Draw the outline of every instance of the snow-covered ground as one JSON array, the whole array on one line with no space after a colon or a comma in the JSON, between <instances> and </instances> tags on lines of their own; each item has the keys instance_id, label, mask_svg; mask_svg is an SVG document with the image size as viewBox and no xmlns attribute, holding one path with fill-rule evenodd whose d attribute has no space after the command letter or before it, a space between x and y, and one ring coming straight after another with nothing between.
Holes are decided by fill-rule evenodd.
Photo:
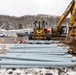
<instances>
[{"instance_id":1,"label":"snow-covered ground","mask_svg":"<svg viewBox=\"0 0 76 75\"><path fill-rule=\"evenodd\" d=\"M30 68L26 69L0 69L0 75L76 75L76 71L75 68L71 68L65 69L67 68L60 68L56 69L52 68L50 69L40 68L42 69L38 68Z\"/></svg>"}]
</instances>

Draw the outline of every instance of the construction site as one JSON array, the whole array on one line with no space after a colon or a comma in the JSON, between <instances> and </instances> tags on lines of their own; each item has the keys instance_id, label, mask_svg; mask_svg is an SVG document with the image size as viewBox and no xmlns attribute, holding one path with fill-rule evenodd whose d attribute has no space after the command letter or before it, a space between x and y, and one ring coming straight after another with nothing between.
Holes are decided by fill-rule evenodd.
<instances>
[{"instance_id":1,"label":"construction site","mask_svg":"<svg viewBox=\"0 0 76 75\"><path fill-rule=\"evenodd\" d=\"M65 10L62 14L62 15L58 17L55 19L53 19L57 17L52 17L51 20L49 17L45 19L46 16L44 17L39 18L38 16L33 17L34 19L31 17L30 21L29 19L27 20L23 19L26 17L23 17L20 21L20 18L15 18L14 16L13 21L10 16L9 19L10 21L4 17L4 20L1 16L0 19L0 75L76 75L76 16L76 0L72 0ZM29 26L24 26L26 22ZM51 24L55 24L53 25L51 27ZM29 27L33 26L32 27L32 28ZM40 14L39 16L41 16ZM19 20L19 24L18 22ZM13 23L14 22L16 23Z\"/></svg>"}]
</instances>

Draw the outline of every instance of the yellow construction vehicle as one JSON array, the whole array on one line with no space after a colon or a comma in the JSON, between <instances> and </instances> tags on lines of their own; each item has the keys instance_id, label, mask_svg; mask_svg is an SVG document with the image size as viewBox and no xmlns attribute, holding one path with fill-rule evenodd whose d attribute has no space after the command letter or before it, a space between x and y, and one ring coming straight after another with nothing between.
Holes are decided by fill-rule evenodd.
<instances>
[{"instance_id":1,"label":"yellow construction vehicle","mask_svg":"<svg viewBox=\"0 0 76 75\"><path fill-rule=\"evenodd\" d=\"M68 25L69 29L68 31L68 35L74 38L74 37L76 34L76 27L75 23L76 17L76 0L72 0L72 2L70 3L65 11L61 16L56 28L51 28L51 33L50 33L52 37L57 36L61 36L61 25L67 16L70 14L70 21Z\"/></svg>"},{"instance_id":2,"label":"yellow construction vehicle","mask_svg":"<svg viewBox=\"0 0 76 75\"><path fill-rule=\"evenodd\" d=\"M37 40L35 39L39 40L42 40L47 39L45 40L50 40L50 31L46 28L45 27L47 23L46 22L42 20L39 20L34 22L35 27L33 32L31 32L29 36L29 40L33 40L31 39Z\"/></svg>"}]
</instances>

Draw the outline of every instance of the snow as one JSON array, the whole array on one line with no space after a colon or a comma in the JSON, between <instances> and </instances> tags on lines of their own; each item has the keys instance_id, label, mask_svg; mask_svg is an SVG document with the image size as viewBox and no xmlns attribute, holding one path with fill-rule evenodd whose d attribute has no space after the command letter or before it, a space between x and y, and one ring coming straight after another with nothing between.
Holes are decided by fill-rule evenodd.
<instances>
[{"instance_id":1,"label":"snow","mask_svg":"<svg viewBox=\"0 0 76 75\"><path fill-rule=\"evenodd\" d=\"M76 75L76 70L75 70L71 68L67 68L63 69L65 68L56 69L52 68L50 69L40 68L42 69L38 68L29 68L25 69L0 69L0 75ZM60 72L59 73L59 71L60 71Z\"/></svg>"}]
</instances>

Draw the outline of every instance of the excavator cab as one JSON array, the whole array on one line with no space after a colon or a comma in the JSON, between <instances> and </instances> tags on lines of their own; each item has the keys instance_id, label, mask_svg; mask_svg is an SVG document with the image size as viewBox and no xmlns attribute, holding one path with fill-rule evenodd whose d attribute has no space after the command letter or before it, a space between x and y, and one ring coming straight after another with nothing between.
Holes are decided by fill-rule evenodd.
<instances>
[{"instance_id":1,"label":"excavator cab","mask_svg":"<svg viewBox=\"0 0 76 75\"><path fill-rule=\"evenodd\" d=\"M67 33L67 26L62 26L60 27L59 31L57 31L57 27L54 27L54 28L53 27L50 29L50 33L53 40L53 38L56 39L57 38L57 40L60 40L62 36L62 39L65 39L65 37ZM58 37L58 38L57 37Z\"/></svg>"},{"instance_id":2,"label":"excavator cab","mask_svg":"<svg viewBox=\"0 0 76 75\"><path fill-rule=\"evenodd\" d=\"M67 26L61 26L60 31L60 36L66 36L67 32Z\"/></svg>"},{"instance_id":3,"label":"excavator cab","mask_svg":"<svg viewBox=\"0 0 76 75\"><path fill-rule=\"evenodd\" d=\"M34 30L34 32L31 32L29 36L29 40L33 39L34 40L42 40L47 39L45 40L50 40L50 31L46 28L46 24L48 24L44 21L42 20L38 20L34 22L34 27L35 25Z\"/></svg>"}]
</instances>

